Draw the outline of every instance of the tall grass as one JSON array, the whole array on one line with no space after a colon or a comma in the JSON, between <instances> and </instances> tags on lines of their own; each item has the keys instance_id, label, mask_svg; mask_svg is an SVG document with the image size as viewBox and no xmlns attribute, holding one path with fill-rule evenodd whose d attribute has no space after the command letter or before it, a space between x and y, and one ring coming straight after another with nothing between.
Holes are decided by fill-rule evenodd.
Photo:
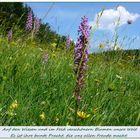
<instances>
[{"instance_id":1,"label":"tall grass","mask_svg":"<svg viewBox=\"0 0 140 140\"><path fill-rule=\"evenodd\" d=\"M74 125L74 98L72 94L74 89L75 77L73 71L73 54L70 52L66 54L61 50L55 52L48 49L44 50L41 49L44 44L35 44L27 40L22 41L14 41L8 44L6 37L0 37L0 113L0 125L16 125L31 126L35 125L40 126L42 125L47 126L57 126ZM118 126L140 125L140 116L139 112L140 104L139 100L140 98L140 74L138 64L134 64L133 56L136 54L123 55L125 53L118 53L115 55L110 52L107 54L94 54L90 55L88 65L89 69L87 74L85 87L82 91L82 97L79 109L80 111L90 115L90 117L83 119L78 115L78 125L91 126L96 125L101 126L106 125L111 126L115 125ZM43 63L43 55L46 51L49 55L48 64ZM17 100L16 108L11 109L11 105ZM39 116L44 112L44 120ZM140 60L139 54L136 62Z\"/></svg>"}]
</instances>

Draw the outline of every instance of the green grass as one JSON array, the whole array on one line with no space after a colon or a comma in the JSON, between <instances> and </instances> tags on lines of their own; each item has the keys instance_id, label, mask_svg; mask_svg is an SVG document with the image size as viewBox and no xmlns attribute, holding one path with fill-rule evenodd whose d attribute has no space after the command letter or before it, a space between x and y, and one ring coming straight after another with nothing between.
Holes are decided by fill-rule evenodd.
<instances>
[{"instance_id":1,"label":"green grass","mask_svg":"<svg viewBox=\"0 0 140 140\"><path fill-rule=\"evenodd\" d=\"M21 42L19 41L8 44L5 38L0 38L0 125L5 126L9 125L12 126L31 126L35 125L40 126L57 126L74 125L74 108L75 104L73 94L76 79L73 70L74 69L73 62L73 53L65 53L61 50L55 51L47 49L47 50L41 50L42 44L35 44L27 41ZM110 53L102 53L90 55L88 63L88 70L86 76L86 83L81 93L82 99L78 110L90 114L90 117L83 119L78 118L78 125L89 126L125 126L140 125L140 78L139 63L140 57L137 55L137 63L130 56L134 56L134 54L125 55L121 51L114 54ZM49 53L48 63L44 65L42 57L46 51ZM17 99L17 108L12 110L9 106ZM45 119L42 120L40 116L44 111L45 115Z\"/></svg>"}]
</instances>

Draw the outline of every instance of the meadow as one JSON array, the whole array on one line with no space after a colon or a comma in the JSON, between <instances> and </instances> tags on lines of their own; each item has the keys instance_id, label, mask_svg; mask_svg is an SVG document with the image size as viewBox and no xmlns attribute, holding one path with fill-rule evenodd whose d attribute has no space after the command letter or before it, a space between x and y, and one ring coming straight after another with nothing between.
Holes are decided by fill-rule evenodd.
<instances>
[{"instance_id":1,"label":"meadow","mask_svg":"<svg viewBox=\"0 0 140 140\"><path fill-rule=\"evenodd\" d=\"M41 24L39 19L33 16L32 12L27 6L25 9L21 3L12 3L8 6L1 4L1 10L5 11L0 16L4 16L0 22L0 99L0 126L76 126L140 126L140 50L125 50L121 49L115 50L95 52L88 54L87 49L89 41L91 27L89 27L87 18L83 17L78 30L79 34L79 42L75 45L73 41L70 43L65 36L62 36L51 30L48 24ZM12 12L14 12L12 19L13 24L10 23L8 18L9 12L9 6ZM25 12L15 16L15 14L18 7ZM118 35L115 39L114 45L118 43L117 41ZM15 5L15 11L12 10ZM78 64L78 69L76 68L76 64ZM71 46L67 46L68 43ZM25 23L26 25L26 31L25 28Z\"/></svg>"},{"instance_id":2,"label":"meadow","mask_svg":"<svg viewBox=\"0 0 140 140\"><path fill-rule=\"evenodd\" d=\"M55 51L53 50L43 50L41 44L36 44L33 42L26 42L14 41L9 44L6 37L0 38L0 90L1 94L0 103L0 125L5 126L9 125L14 126L64 126L73 125L74 121L74 111L75 105L73 93L75 82L75 76L73 71L74 67L73 62L73 51L66 53L62 50ZM136 126L140 125L140 101L139 103L140 95L140 70L139 72L140 50L127 52L128 51L115 51L91 54L89 57L88 66L88 70L86 76L86 83L82 90L81 97L82 97L79 108L81 112L78 116L78 125L89 126ZM45 63L43 57L46 51L49 55L47 64Z\"/></svg>"}]
</instances>

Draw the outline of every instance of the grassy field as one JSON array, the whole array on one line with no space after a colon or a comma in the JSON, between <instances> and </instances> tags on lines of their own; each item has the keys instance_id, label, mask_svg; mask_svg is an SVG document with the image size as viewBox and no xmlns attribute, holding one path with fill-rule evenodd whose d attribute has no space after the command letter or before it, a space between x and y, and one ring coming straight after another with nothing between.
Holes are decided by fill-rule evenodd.
<instances>
[{"instance_id":1,"label":"grassy field","mask_svg":"<svg viewBox=\"0 0 140 140\"><path fill-rule=\"evenodd\" d=\"M73 70L74 69L73 62L73 52L66 53L61 50L55 51L46 49L46 50L41 49L41 45L30 42L12 42L9 45L5 38L0 38L0 126L8 126L6 125L14 126L66 126L74 124L74 109L75 105L73 93L75 84L75 76ZM121 51L115 52L93 54L89 56L88 67L86 78L86 84L81 93L82 99L79 108L78 123L79 126L128 126L133 125L137 126L140 125L140 68L139 70L140 62L140 51L137 52L137 57L133 51L129 53ZM47 52L49 55L48 62L44 64L43 55Z\"/></svg>"}]
</instances>

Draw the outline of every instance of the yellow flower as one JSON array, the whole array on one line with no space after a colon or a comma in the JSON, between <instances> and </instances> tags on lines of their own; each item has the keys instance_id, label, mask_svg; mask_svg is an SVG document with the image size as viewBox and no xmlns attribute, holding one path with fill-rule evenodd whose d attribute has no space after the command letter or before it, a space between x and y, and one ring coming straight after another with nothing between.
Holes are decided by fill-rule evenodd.
<instances>
[{"instance_id":1,"label":"yellow flower","mask_svg":"<svg viewBox=\"0 0 140 140\"><path fill-rule=\"evenodd\" d=\"M56 118L56 123L58 123L59 119L60 118Z\"/></svg>"},{"instance_id":2,"label":"yellow flower","mask_svg":"<svg viewBox=\"0 0 140 140\"><path fill-rule=\"evenodd\" d=\"M18 105L17 100L16 100L10 105L10 109L14 110L17 109Z\"/></svg>"},{"instance_id":3,"label":"yellow flower","mask_svg":"<svg viewBox=\"0 0 140 140\"><path fill-rule=\"evenodd\" d=\"M83 112L79 111L77 113L78 117L82 118L80 119L85 119L90 117L90 114L87 114Z\"/></svg>"},{"instance_id":4,"label":"yellow flower","mask_svg":"<svg viewBox=\"0 0 140 140\"><path fill-rule=\"evenodd\" d=\"M56 124L57 123L59 122L59 118L57 117L56 116L54 120Z\"/></svg>"},{"instance_id":5,"label":"yellow flower","mask_svg":"<svg viewBox=\"0 0 140 140\"><path fill-rule=\"evenodd\" d=\"M45 120L46 119L45 114L43 111L39 116L41 120Z\"/></svg>"},{"instance_id":6,"label":"yellow flower","mask_svg":"<svg viewBox=\"0 0 140 140\"><path fill-rule=\"evenodd\" d=\"M15 114L12 110L10 110L6 112L8 116L12 117L17 115L16 114L16 112Z\"/></svg>"},{"instance_id":7,"label":"yellow flower","mask_svg":"<svg viewBox=\"0 0 140 140\"><path fill-rule=\"evenodd\" d=\"M71 126L69 122L68 123L67 121L66 126Z\"/></svg>"}]
</instances>

